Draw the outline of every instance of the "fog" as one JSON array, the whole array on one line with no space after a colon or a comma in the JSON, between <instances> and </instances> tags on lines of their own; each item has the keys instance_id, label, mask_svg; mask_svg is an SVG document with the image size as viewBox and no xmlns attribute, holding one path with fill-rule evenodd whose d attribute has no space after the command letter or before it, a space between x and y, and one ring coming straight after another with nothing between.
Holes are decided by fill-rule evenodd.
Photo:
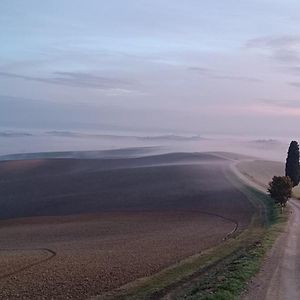
<instances>
[{"instance_id":1,"label":"fog","mask_svg":"<svg viewBox=\"0 0 300 300\"><path fill-rule=\"evenodd\" d=\"M2 159L17 158L4 155L47 152L84 151L97 151L123 149L127 148L127 151L109 152L107 151L99 153L91 152L89 156L85 154L85 157L114 156L131 156L150 155L173 152L228 152L252 156L269 160L274 160L281 161L285 159L289 141L282 139L261 139L250 137L218 136L178 135L173 134L161 135L156 134L148 135L129 134L125 135L108 133L61 131L27 131L7 130L0 132L0 140L1 146L0 153ZM66 156L61 153L52 153L52 157L59 156ZM22 158L27 156L19 156Z\"/></svg>"}]
</instances>

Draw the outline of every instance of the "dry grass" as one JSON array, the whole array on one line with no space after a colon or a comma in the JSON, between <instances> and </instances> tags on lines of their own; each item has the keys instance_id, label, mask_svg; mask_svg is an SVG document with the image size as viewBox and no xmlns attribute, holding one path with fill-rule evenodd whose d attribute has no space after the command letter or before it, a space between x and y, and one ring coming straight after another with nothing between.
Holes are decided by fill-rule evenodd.
<instances>
[{"instance_id":1,"label":"dry grass","mask_svg":"<svg viewBox=\"0 0 300 300\"><path fill-rule=\"evenodd\" d=\"M244 161L240 162L237 166L239 171L253 181L265 187L267 187L268 183L272 180L273 176L283 176L284 174L284 164L280 162L270 161L256 160L252 160L254 161Z\"/></svg>"},{"instance_id":2,"label":"dry grass","mask_svg":"<svg viewBox=\"0 0 300 300\"><path fill-rule=\"evenodd\" d=\"M273 176L284 176L284 167L285 169L284 163L272 161L265 161L257 160L255 161L244 161L240 162L237 166L240 172L245 175L250 179L255 182L267 188L269 182L271 181ZM293 188L293 197L299 199L300 199L300 187L299 185Z\"/></svg>"}]
</instances>

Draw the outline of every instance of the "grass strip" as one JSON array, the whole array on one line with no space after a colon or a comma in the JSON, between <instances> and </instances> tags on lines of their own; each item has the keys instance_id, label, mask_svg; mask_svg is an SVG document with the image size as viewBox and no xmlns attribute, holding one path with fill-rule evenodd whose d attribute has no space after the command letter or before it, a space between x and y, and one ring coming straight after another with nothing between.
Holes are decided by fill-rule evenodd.
<instances>
[{"instance_id":1,"label":"grass strip","mask_svg":"<svg viewBox=\"0 0 300 300\"><path fill-rule=\"evenodd\" d=\"M171 299L204 300L233 300L238 298L238 297L244 289L247 283L259 270L264 256L267 250L269 250L278 236L282 231L287 218L286 214L280 214L278 208L273 208L276 215L273 219L272 223L263 233L262 238L258 241L247 247L235 252L229 259L225 260L223 266L215 268L203 276L196 282L190 284L189 288L183 290Z\"/></svg>"}]
</instances>

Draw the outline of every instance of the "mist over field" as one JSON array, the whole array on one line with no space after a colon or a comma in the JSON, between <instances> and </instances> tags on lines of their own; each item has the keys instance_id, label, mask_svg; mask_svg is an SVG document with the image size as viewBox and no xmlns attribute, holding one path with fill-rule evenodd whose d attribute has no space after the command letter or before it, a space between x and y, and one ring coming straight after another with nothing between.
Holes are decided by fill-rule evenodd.
<instances>
[{"instance_id":1,"label":"mist over field","mask_svg":"<svg viewBox=\"0 0 300 300\"><path fill-rule=\"evenodd\" d=\"M138 300L161 299L229 299L264 300L300 299L300 210L299 165L300 113L300 2L295 0L125 0L22 0L0 0L0 299L46 300L119 299ZM279 234L283 236L267 263L272 266L262 268L265 278L256 282L254 276L264 259L265 253ZM280 226L288 219L287 230Z\"/></svg>"},{"instance_id":2,"label":"mist over field","mask_svg":"<svg viewBox=\"0 0 300 300\"><path fill-rule=\"evenodd\" d=\"M1 159L18 158L26 158L26 156L8 156L6 155L46 152L66 152L89 151L89 155L85 154L85 158L91 158L109 156L138 156L150 154L151 155L172 152L231 152L265 159L282 161L285 157L289 139L275 139L248 137L213 135L185 134L163 134L153 133L149 134L145 133L104 132L100 133L95 131L89 132L52 130L48 131L26 130L5 130L0 131L0 142L2 146L0 150ZM62 153L54 153L53 157L62 156ZM121 150L117 152L110 152L106 150ZM120 149L128 149L127 151ZM31 158L35 158L34 154Z\"/></svg>"}]
</instances>

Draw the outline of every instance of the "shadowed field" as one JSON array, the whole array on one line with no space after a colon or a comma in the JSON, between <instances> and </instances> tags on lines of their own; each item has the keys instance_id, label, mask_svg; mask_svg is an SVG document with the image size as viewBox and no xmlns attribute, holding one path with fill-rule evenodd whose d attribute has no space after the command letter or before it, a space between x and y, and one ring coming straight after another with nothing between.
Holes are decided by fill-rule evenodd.
<instances>
[{"instance_id":1,"label":"shadowed field","mask_svg":"<svg viewBox=\"0 0 300 300\"><path fill-rule=\"evenodd\" d=\"M83 299L112 289L138 278L150 275L189 256L220 243L227 234L236 229L241 230L249 224L254 209L246 198L227 178L230 162L225 159L208 154L187 154L181 153L140 158L122 159L65 159L10 161L0 163L0 193L1 197L0 228L1 251L0 255L0 298L44 299Z\"/></svg>"}]
</instances>

